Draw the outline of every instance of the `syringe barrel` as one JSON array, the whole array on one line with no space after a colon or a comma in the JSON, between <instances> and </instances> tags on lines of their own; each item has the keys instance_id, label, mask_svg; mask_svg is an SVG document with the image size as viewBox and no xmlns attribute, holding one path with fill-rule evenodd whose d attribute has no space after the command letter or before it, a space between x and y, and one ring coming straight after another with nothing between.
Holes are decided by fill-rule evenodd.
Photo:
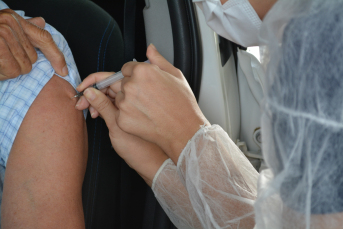
<instances>
[{"instance_id":1,"label":"syringe barrel","mask_svg":"<svg viewBox=\"0 0 343 229\"><path fill-rule=\"evenodd\" d=\"M100 90L109 86L118 81L123 79L124 77L120 70L119 72L116 73L110 76L104 80L100 81L101 82L96 83L96 85L99 89Z\"/></svg>"},{"instance_id":2,"label":"syringe barrel","mask_svg":"<svg viewBox=\"0 0 343 229\"><path fill-rule=\"evenodd\" d=\"M118 81L123 79L124 77L121 71L120 71L118 72L117 72L105 79L101 81L96 83L96 87L100 90L104 88L108 87ZM150 61L148 60L146 61L144 62L146 63L150 63ZM136 61L135 58L134 61Z\"/></svg>"}]
</instances>

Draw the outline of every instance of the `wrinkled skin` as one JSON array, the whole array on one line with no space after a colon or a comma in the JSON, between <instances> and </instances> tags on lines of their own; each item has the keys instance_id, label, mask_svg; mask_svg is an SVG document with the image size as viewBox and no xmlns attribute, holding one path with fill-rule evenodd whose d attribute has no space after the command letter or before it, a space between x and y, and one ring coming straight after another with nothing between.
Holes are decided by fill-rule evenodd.
<instances>
[{"instance_id":1,"label":"wrinkled skin","mask_svg":"<svg viewBox=\"0 0 343 229\"><path fill-rule=\"evenodd\" d=\"M39 17L28 19L26 20L11 9L5 9L0 11L0 80L11 79L30 72L33 64L37 61L37 53L35 48L39 48L51 63L57 74L64 76L68 75L68 71L65 60L63 55L54 42L50 33L43 29L45 27L45 23L44 19Z\"/></svg>"}]
</instances>

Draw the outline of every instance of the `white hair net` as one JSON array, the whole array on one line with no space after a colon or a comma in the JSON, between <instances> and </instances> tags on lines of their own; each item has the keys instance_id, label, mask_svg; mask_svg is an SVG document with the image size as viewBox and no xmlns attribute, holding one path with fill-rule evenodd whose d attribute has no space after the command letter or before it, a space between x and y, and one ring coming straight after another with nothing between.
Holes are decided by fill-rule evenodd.
<instances>
[{"instance_id":1,"label":"white hair net","mask_svg":"<svg viewBox=\"0 0 343 229\"><path fill-rule=\"evenodd\" d=\"M279 0L266 17L261 28L261 36L263 44L263 62L267 63L266 94L264 112L262 119L263 154L271 170L262 173L259 182L259 191L255 209L257 228L342 228L343 222L343 0Z\"/></svg>"}]
</instances>

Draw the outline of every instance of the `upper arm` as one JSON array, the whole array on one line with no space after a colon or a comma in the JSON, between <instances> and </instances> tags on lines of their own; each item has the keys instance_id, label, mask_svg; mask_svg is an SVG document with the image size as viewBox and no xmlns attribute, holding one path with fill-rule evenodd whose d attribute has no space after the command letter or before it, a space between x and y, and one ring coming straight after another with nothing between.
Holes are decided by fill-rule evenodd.
<instances>
[{"instance_id":1,"label":"upper arm","mask_svg":"<svg viewBox=\"0 0 343 229\"><path fill-rule=\"evenodd\" d=\"M54 75L51 80L46 84L28 111L20 127L13 145L7 162L4 186L1 221L4 228L83 228L84 224L81 195L82 191L82 184L86 167L87 155L88 148L86 126L82 111L75 110L76 99L71 98L75 93L73 87L66 81Z\"/></svg>"}]
</instances>

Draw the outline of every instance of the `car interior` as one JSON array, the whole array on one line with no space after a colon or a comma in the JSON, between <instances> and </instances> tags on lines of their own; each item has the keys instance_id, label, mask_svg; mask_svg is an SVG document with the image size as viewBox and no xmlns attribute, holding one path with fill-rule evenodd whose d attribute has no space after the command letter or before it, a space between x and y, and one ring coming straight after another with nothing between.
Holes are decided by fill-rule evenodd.
<instances>
[{"instance_id":1,"label":"car interior","mask_svg":"<svg viewBox=\"0 0 343 229\"><path fill-rule=\"evenodd\" d=\"M33 17L40 16L64 35L73 53L75 61L82 79L92 73L99 71L119 71L123 64L135 58L139 61L146 61L146 48L152 42L166 59L182 71L192 89L203 112L211 123L220 124L258 170L262 162L259 134L259 122L260 114L259 105L250 86L239 74L245 75L236 52L247 49L218 36L207 25L200 9L190 0L30 0L3 0L12 10L24 10L26 15ZM115 152L111 144L105 122L100 118L93 120L89 115L87 121L89 148L87 169L83 186L83 200L86 228L119 228L126 229L139 228L146 229L175 228L157 201L151 189L136 172L127 165ZM248 95L242 99L242 93ZM242 127L242 123L250 124ZM254 107L253 111L248 109Z\"/></svg>"}]
</instances>

